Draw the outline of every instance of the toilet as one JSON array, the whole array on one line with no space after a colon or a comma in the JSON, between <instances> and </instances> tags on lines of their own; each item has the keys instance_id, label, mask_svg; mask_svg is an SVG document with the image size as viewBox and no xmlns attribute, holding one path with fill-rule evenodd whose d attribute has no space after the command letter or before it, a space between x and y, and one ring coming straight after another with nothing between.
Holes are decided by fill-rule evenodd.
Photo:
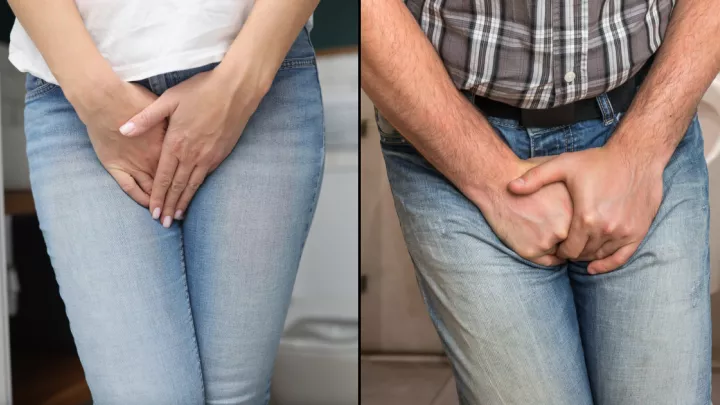
<instances>
[{"instance_id":1,"label":"toilet","mask_svg":"<svg viewBox=\"0 0 720 405\"><path fill-rule=\"evenodd\" d=\"M720 158L720 111L720 76L718 76L707 91L698 107L698 114L705 144L705 156L709 172L709 180L710 186L709 190L711 213L710 236L710 253L711 271L710 290L712 295L720 290Z\"/></svg>"}]
</instances>

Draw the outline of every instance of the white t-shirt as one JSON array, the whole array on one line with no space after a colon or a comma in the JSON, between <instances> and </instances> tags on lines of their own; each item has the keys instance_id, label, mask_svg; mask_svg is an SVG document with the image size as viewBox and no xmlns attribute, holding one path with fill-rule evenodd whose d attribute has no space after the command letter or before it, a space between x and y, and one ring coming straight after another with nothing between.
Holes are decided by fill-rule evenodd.
<instances>
[{"instance_id":1,"label":"white t-shirt","mask_svg":"<svg viewBox=\"0 0 720 405\"><path fill-rule=\"evenodd\" d=\"M86 27L100 52L110 63L114 71L125 81L141 80L155 75L197 67L220 61L239 32L255 0L75 0ZM19 22L15 20L10 39L9 60L19 71L28 72L46 81L57 84L56 80L39 52Z\"/></svg>"}]
</instances>

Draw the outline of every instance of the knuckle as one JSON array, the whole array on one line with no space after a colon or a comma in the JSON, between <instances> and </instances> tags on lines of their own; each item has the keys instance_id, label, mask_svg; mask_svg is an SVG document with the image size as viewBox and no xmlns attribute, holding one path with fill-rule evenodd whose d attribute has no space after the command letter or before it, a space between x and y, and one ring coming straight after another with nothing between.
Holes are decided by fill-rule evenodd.
<instances>
[{"instance_id":1,"label":"knuckle","mask_svg":"<svg viewBox=\"0 0 720 405\"><path fill-rule=\"evenodd\" d=\"M185 188L185 184L181 182L173 182L170 189L174 192L182 192Z\"/></svg>"},{"instance_id":2,"label":"knuckle","mask_svg":"<svg viewBox=\"0 0 720 405\"><path fill-rule=\"evenodd\" d=\"M189 182L187 186L188 189L193 192L197 191L200 185L199 183L193 182Z\"/></svg>"},{"instance_id":3,"label":"knuckle","mask_svg":"<svg viewBox=\"0 0 720 405\"><path fill-rule=\"evenodd\" d=\"M603 224L602 229L601 229L603 234L608 235L614 234L618 229L619 225L617 221L607 221L607 222Z\"/></svg>"},{"instance_id":4,"label":"knuckle","mask_svg":"<svg viewBox=\"0 0 720 405\"><path fill-rule=\"evenodd\" d=\"M617 230L616 231L618 235L619 236L624 238L632 235L634 230L633 226L630 224L624 224L620 226L619 226Z\"/></svg>"},{"instance_id":5,"label":"knuckle","mask_svg":"<svg viewBox=\"0 0 720 405\"><path fill-rule=\"evenodd\" d=\"M167 189L165 188L169 188L172 182L170 178L168 177L160 177L156 179L157 184L161 187Z\"/></svg>"},{"instance_id":6,"label":"knuckle","mask_svg":"<svg viewBox=\"0 0 720 405\"><path fill-rule=\"evenodd\" d=\"M596 216L593 214L587 213L589 214L583 214L581 217L581 222L584 226L588 227L592 227L596 224L597 220Z\"/></svg>"},{"instance_id":7,"label":"knuckle","mask_svg":"<svg viewBox=\"0 0 720 405\"><path fill-rule=\"evenodd\" d=\"M122 190L127 193L133 191L134 187L134 186L132 183L128 182L121 182L119 184Z\"/></svg>"}]
</instances>

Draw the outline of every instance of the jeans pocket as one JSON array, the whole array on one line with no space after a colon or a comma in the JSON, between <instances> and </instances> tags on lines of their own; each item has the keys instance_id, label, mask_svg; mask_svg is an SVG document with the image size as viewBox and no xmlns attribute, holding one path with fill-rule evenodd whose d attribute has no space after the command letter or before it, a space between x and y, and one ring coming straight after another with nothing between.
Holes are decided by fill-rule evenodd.
<instances>
[{"instance_id":1,"label":"jeans pocket","mask_svg":"<svg viewBox=\"0 0 720 405\"><path fill-rule=\"evenodd\" d=\"M50 91L56 89L60 87L52 83L50 83L31 74L26 74L26 89L25 102L28 103L42 96Z\"/></svg>"},{"instance_id":2,"label":"jeans pocket","mask_svg":"<svg viewBox=\"0 0 720 405\"><path fill-rule=\"evenodd\" d=\"M307 27L304 27L299 34L286 56L279 69L282 70L297 68L314 67L316 66L316 57L313 45L312 45Z\"/></svg>"}]
</instances>

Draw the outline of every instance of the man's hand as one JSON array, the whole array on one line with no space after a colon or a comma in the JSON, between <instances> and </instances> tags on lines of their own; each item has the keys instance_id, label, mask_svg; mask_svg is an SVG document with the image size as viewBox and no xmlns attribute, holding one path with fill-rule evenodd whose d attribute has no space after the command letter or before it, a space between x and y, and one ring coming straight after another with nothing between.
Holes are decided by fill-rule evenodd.
<instances>
[{"instance_id":1,"label":"man's hand","mask_svg":"<svg viewBox=\"0 0 720 405\"><path fill-rule=\"evenodd\" d=\"M556 256L557 245L566 238L572 215L572 203L567 189L563 183L552 184L542 188L538 192L527 195L519 195L510 193L505 186L509 180L552 158L543 157L519 162L498 188L478 199L471 191L465 193L477 206L482 206L481 211L497 236L510 248L524 258L541 265L552 266L565 262L565 260Z\"/></svg>"},{"instance_id":2,"label":"man's hand","mask_svg":"<svg viewBox=\"0 0 720 405\"><path fill-rule=\"evenodd\" d=\"M663 190L663 165L641 164L628 158L619 150L606 146L577 152L565 153L533 168L517 179L509 183L508 189L517 195L528 196L561 182L566 185L572 199L573 215L567 239L559 245L557 255L567 259L589 261L588 272L594 274L613 271L628 261L647 233L661 203Z\"/></svg>"}]
</instances>

